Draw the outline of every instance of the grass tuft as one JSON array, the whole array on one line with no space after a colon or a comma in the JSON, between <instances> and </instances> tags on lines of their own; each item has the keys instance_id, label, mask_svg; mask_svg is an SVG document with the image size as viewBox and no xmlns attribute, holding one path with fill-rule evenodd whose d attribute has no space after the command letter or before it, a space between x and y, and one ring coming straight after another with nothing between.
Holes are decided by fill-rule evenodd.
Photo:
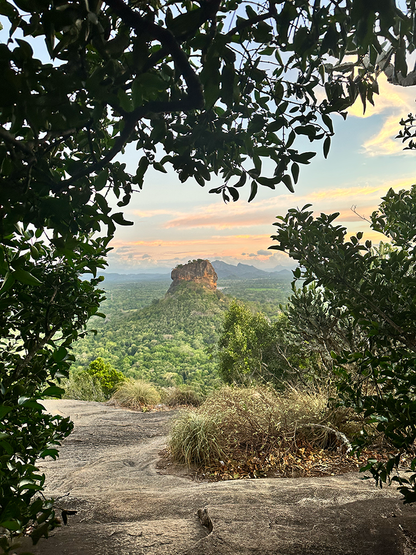
<instances>
[{"instance_id":1,"label":"grass tuft","mask_svg":"<svg viewBox=\"0 0 416 555\"><path fill-rule=\"evenodd\" d=\"M189 466L193 464L200 465L206 465L220 459L222 455L222 450L218 443L217 422L213 418L195 411L182 412L175 421L171 433L169 446L172 457L175 461Z\"/></svg>"},{"instance_id":2,"label":"grass tuft","mask_svg":"<svg viewBox=\"0 0 416 555\"><path fill-rule=\"evenodd\" d=\"M167 389L164 399L165 404L170 407L183 406L190 406L197 407L201 405L203 401L203 396L191 386L187 385L181 385L171 388Z\"/></svg>"},{"instance_id":3,"label":"grass tuft","mask_svg":"<svg viewBox=\"0 0 416 555\"><path fill-rule=\"evenodd\" d=\"M153 385L143 380L128 379L119 386L111 398L120 406L137 410L141 410L145 407L158 404L161 399L160 393L157 390Z\"/></svg>"}]
</instances>

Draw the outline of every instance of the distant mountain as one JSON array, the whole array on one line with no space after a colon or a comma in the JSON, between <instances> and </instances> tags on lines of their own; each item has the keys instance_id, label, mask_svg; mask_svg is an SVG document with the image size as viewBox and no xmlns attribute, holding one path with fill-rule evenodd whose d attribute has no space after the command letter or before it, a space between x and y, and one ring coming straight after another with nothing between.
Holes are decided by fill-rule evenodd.
<instances>
[{"instance_id":1,"label":"distant mountain","mask_svg":"<svg viewBox=\"0 0 416 555\"><path fill-rule=\"evenodd\" d=\"M281 269L283 270L267 272L270 277L274 277L286 279L292 279L293 277L293 275L292 270L286 269Z\"/></svg>"},{"instance_id":2,"label":"distant mountain","mask_svg":"<svg viewBox=\"0 0 416 555\"><path fill-rule=\"evenodd\" d=\"M261 270L252 265L250 265L239 263L237 266L217 260L212 262L212 264L217 274L219 279L251 279L273 277L280 277L284 279L292 278L292 272L289 270L281 266L271 271L267 271Z\"/></svg>"},{"instance_id":3,"label":"distant mountain","mask_svg":"<svg viewBox=\"0 0 416 555\"><path fill-rule=\"evenodd\" d=\"M295 270L296 265L293 265L289 267L287 266L283 266L280 264L276 266L275 267L268 270L267 271L271 273L280 272L291 272L294 268Z\"/></svg>"},{"instance_id":4,"label":"distant mountain","mask_svg":"<svg viewBox=\"0 0 416 555\"><path fill-rule=\"evenodd\" d=\"M126 274L112 273L102 272L98 274L104 276L106 283L110 283L121 282L127 283L141 281L170 280L170 273L163 274L155 273Z\"/></svg>"},{"instance_id":5,"label":"distant mountain","mask_svg":"<svg viewBox=\"0 0 416 555\"><path fill-rule=\"evenodd\" d=\"M216 260L211 263L214 268L219 280L224 279L246 280L250 279L265 278L271 277L275 278L292 279L292 270L279 265L268 271L259 269L252 265L239 263L236 265L229 264L220 260ZM170 280L171 278L170 272L163 273L151 273L123 274L111 272L103 272L98 275L104 275L106 283L130 283L143 281Z\"/></svg>"}]
</instances>

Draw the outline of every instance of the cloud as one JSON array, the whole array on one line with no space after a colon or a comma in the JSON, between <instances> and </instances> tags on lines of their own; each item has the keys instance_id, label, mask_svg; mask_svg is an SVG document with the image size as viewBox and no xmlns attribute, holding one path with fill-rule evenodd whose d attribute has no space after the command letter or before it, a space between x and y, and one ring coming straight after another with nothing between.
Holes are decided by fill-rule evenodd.
<instances>
[{"instance_id":1,"label":"cloud","mask_svg":"<svg viewBox=\"0 0 416 555\"><path fill-rule=\"evenodd\" d=\"M257 251L257 255L262 255L271 257L272 253L271 251L263 250L262 249Z\"/></svg>"},{"instance_id":2,"label":"cloud","mask_svg":"<svg viewBox=\"0 0 416 555\"><path fill-rule=\"evenodd\" d=\"M246 213L221 215L223 214L214 215L201 213L183 216L169 221L163 226L166 228L196 228L207 227L221 230L224 229L230 229L238 227L243 227L255 226L264 224L264 219L258 211L252 213L247 211Z\"/></svg>"},{"instance_id":3,"label":"cloud","mask_svg":"<svg viewBox=\"0 0 416 555\"><path fill-rule=\"evenodd\" d=\"M378 78L379 91L379 95L374 94L374 106L367 102L365 114L363 111L363 105L359 96L354 105L348 109L348 115L360 118L366 118L392 110L407 114L410 111L414 111L414 91L411 91L410 88L399 87L388 82L385 75L381 74Z\"/></svg>"},{"instance_id":4,"label":"cloud","mask_svg":"<svg viewBox=\"0 0 416 555\"><path fill-rule=\"evenodd\" d=\"M163 209L145 210L141 210L135 209L130 211L133 215L138 216L141 218L151 218L151 217L167 215L171 216L173 215L173 211L171 210Z\"/></svg>"},{"instance_id":5,"label":"cloud","mask_svg":"<svg viewBox=\"0 0 416 555\"><path fill-rule=\"evenodd\" d=\"M370 186L371 185L363 186L359 186L342 188L328 189L311 193L309 196L312 199L330 199L332 203L333 199L339 199L347 197L361 197L379 195L383 194L386 190L385 185L381 184L380 185Z\"/></svg>"},{"instance_id":6,"label":"cloud","mask_svg":"<svg viewBox=\"0 0 416 555\"><path fill-rule=\"evenodd\" d=\"M387 118L384 122L379 132L368 140L364 142L363 147L365 154L370 156L393 155L401 155L405 154L403 151L403 145L399 140L395 139L398 133L400 127L398 121L399 123L400 116L396 113Z\"/></svg>"}]
</instances>

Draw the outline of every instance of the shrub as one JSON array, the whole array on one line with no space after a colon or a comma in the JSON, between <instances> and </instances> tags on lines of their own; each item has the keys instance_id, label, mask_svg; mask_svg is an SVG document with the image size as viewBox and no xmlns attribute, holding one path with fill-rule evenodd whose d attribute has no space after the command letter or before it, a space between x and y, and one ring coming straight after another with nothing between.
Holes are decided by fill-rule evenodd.
<instances>
[{"instance_id":1,"label":"shrub","mask_svg":"<svg viewBox=\"0 0 416 555\"><path fill-rule=\"evenodd\" d=\"M154 405L160 402L161 398L160 394L153 385L143 380L128 379L122 383L121 383L113 395L112 399L113 399L121 406L133 409L141 409L149 405Z\"/></svg>"},{"instance_id":2,"label":"shrub","mask_svg":"<svg viewBox=\"0 0 416 555\"><path fill-rule=\"evenodd\" d=\"M62 386L65 391L63 398L70 399L74 399L88 401L105 402L106 397L101 386L101 383L98 377L92 376L86 371L82 371L77 373L71 372L70 377L62 383Z\"/></svg>"},{"instance_id":3,"label":"shrub","mask_svg":"<svg viewBox=\"0 0 416 555\"><path fill-rule=\"evenodd\" d=\"M193 411L182 413L175 422L171 431L169 446L172 459L181 463L201 465L218 464L220 460L244 462L253 457L265 458L271 454L278 455L288 451L296 451L299 447L307 445L318 449L328 442L328 433L335 437L335 441L343 440L339 430L333 430L330 416L333 420L336 409L328 409L328 397L323 391L306 391L290 389L283 393L264 387L235 388L227 386L213 392L199 408Z\"/></svg>"},{"instance_id":4,"label":"shrub","mask_svg":"<svg viewBox=\"0 0 416 555\"><path fill-rule=\"evenodd\" d=\"M101 385L101 387L107 399L110 397L120 383L124 382L126 378L123 373L114 368L100 357L91 362L87 370L88 374L98 379Z\"/></svg>"},{"instance_id":5,"label":"shrub","mask_svg":"<svg viewBox=\"0 0 416 555\"><path fill-rule=\"evenodd\" d=\"M164 399L165 404L170 407L174 407L180 405L185 405L197 407L200 406L203 400L203 396L198 392L191 386L187 385L180 385L180 386L169 388L166 392Z\"/></svg>"}]
</instances>

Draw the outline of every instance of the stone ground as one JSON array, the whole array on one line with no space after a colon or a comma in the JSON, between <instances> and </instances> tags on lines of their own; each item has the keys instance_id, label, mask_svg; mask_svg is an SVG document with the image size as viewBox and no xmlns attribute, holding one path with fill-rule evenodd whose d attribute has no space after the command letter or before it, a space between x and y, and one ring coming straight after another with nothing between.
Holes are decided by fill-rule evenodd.
<instances>
[{"instance_id":1,"label":"stone ground","mask_svg":"<svg viewBox=\"0 0 416 555\"><path fill-rule=\"evenodd\" d=\"M377 489L371 480L363 481L357 473L331 477L251 480L220 482L198 482L179 469L162 470L157 467L160 451L165 445L171 412L141 413L123 410L97 403L67 400L45 401L46 408L55 414L70 415L75 424L75 431L61 446L59 460L41 462L41 469L46 475L46 494L55 497L58 509L76 510L78 514L68 517L68 525L59 527L48 538L32 548L28 542L17 553L30 550L36 555L322 555L416 555L416 507L403 505L394 487Z\"/></svg>"}]
</instances>

